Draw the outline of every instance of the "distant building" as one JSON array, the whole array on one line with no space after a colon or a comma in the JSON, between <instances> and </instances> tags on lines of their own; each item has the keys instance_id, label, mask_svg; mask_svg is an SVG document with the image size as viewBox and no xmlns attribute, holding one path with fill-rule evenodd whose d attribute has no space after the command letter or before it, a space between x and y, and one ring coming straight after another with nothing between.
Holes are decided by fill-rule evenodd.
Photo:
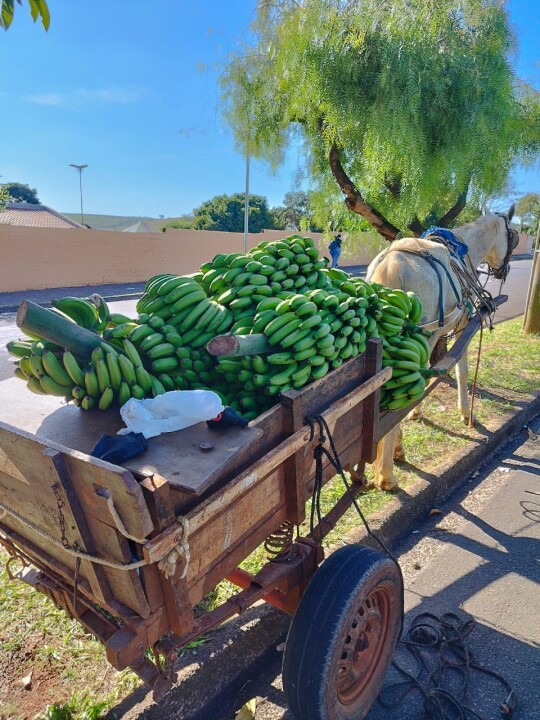
<instances>
[{"instance_id":1,"label":"distant building","mask_svg":"<svg viewBox=\"0 0 540 720\"><path fill-rule=\"evenodd\" d=\"M72 220L47 206L27 203L8 203L4 212L0 212L0 224L29 227L35 227L63 229L70 229L74 228L85 229L84 226Z\"/></svg>"}]
</instances>

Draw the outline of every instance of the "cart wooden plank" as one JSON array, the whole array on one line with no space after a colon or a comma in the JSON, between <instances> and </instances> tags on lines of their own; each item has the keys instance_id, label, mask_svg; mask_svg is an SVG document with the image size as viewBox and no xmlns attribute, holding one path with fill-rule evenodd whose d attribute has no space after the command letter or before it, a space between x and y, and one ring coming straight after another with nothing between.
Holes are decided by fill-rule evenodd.
<instances>
[{"instance_id":1,"label":"cart wooden plank","mask_svg":"<svg viewBox=\"0 0 540 720\"><path fill-rule=\"evenodd\" d=\"M151 439L146 452L125 462L124 467L138 476L145 477L154 473L167 480L171 486L196 497L202 495L227 473L235 470L251 452L255 444L262 438L263 430L255 427L232 428L216 431L209 430L205 422L173 433L167 433ZM59 443L74 450L89 453L103 434L114 435L124 426L117 409L111 409L105 412L86 412L61 399L50 396L29 395L28 389L19 379L13 378L2 383L2 404L0 408L0 420L35 434L48 442ZM201 450L200 444L212 445L212 449L206 453Z\"/></svg>"}]
</instances>

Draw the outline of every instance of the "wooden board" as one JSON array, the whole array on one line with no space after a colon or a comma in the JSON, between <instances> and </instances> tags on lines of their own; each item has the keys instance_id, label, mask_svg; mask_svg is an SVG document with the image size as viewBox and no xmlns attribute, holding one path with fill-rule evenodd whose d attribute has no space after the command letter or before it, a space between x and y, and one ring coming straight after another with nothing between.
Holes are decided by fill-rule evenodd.
<instances>
[{"instance_id":1,"label":"wooden board","mask_svg":"<svg viewBox=\"0 0 540 720\"><path fill-rule=\"evenodd\" d=\"M7 532L12 531L31 542L44 558L51 557L66 568L68 576L73 577L76 559L38 533L39 529L59 542L63 537L58 496L63 501L62 512L65 522L65 538L69 545L77 544L101 557L125 564L132 561L132 552L127 540L119 533L102 492L109 494L129 534L142 539L152 533L154 527L140 487L130 473L120 468L52 443L45 443L31 435L0 422L0 495L5 506L35 527L29 526L6 511L0 522ZM110 597L145 617L150 612L137 572L111 568L96 568L90 562L81 562L81 576L87 579L97 599L107 603Z\"/></svg>"},{"instance_id":2,"label":"wooden board","mask_svg":"<svg viewBox=\"0 0 540 720\"><path fill-rule=\"evenodd\" d=\"M262 437L263 431L253 427L210 431L204 422L188 428L177 432L164 434L149 440L149 446L146 452L125 462L123 466L140 477L157 474L168 481L171 486L196 497L202 495L218 481L239 466L248 448L252 448ZM74 450L89 453L103 434L114 435L124 426L117 408L104 412L86 412L57 397L33 395L19 379L14 378L0 384L2 402L0 406L0 420L35 434L47 442L59 443ZM200 444L213 445L212 449L204 453L200 448Z\"/></svg>"}]
</instances>

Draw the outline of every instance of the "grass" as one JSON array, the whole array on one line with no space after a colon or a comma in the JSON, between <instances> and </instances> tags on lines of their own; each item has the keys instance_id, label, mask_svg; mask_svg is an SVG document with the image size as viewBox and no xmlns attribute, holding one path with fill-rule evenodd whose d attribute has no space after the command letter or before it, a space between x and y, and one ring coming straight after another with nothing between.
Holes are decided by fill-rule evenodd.
<instances>
[{"instance_id":1,"label":"grass","mask_svg":"<svg viewBox=\"0 0 540 720\"><path fill-rule=\"evenodd\" d=\"M56 608L43 596L21 583L10 581L5 570L0 566L0 719L9 720L38 717L56 720L95 720L141 683L131 671L117 673L106 662L102 646L84 633L81 627ZM461 423L456 408L456 392L453 382L442 383L424 402L424 420L417 422L404 422L403 427L407 463L397 465L396 472L400 486L405 487L417 479L419 469L430 473L442 458L486 437L484 432L509 410L525 405L540 388L540 337L522 335L520 318L497 326L492 334L484 333L482 357L478 378L475 411L479 424L471 431ZM392 494L372 488L360 497L361 507L368 517L392 498ZM354 509L343 517L338 529L325 538L325 545L338 543L359 521ZM325 486L322 499L323 512L330 509L343 492L342 481L336 478ZM205 600L205 608L210 609L231 595L236 588L224 580ZM260 547L241 564L247 571L256 572L265 562L265 551ZM469 352L470 376L472 380L478 342L478 334ZM209 641L205 636L183 650L184 654L196 653L199 646ZM32 688L23 690L20 680L32 671ZM5 564L6 555L0 551L0 565Z\"/></svg>"}]
</instances>

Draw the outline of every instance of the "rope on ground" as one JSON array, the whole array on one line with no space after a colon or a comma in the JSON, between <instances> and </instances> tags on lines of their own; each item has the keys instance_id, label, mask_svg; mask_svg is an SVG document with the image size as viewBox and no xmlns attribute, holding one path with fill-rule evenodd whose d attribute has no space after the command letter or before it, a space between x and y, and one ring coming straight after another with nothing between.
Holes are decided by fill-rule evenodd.
<instances>
[{"instance_id":1,"label":"rope on ground","mask_svg":"<svg viewBox=\"0 0 540 720\"><path fill-rule=\"evenodd\" d=\"M377 700L385 709L401 708L405 699L411 693L418 693L423 700L424 717L433 720L488 720L467 704L469 689L473 684L475 672L494 679L504 690L503 699L500 705L502 717L511 720L517 708L517 701L514 691L505 678L496 672L477 663L467 645L467 640L477 624L473 619L464 620L454 613L446 613L440 617L425 611L414 618L404 638L399 641L392 667L405 679L385 685ZM402 657L413 660L414 670L407 669L402 663Z\"/></svg>"}]
</instances>

